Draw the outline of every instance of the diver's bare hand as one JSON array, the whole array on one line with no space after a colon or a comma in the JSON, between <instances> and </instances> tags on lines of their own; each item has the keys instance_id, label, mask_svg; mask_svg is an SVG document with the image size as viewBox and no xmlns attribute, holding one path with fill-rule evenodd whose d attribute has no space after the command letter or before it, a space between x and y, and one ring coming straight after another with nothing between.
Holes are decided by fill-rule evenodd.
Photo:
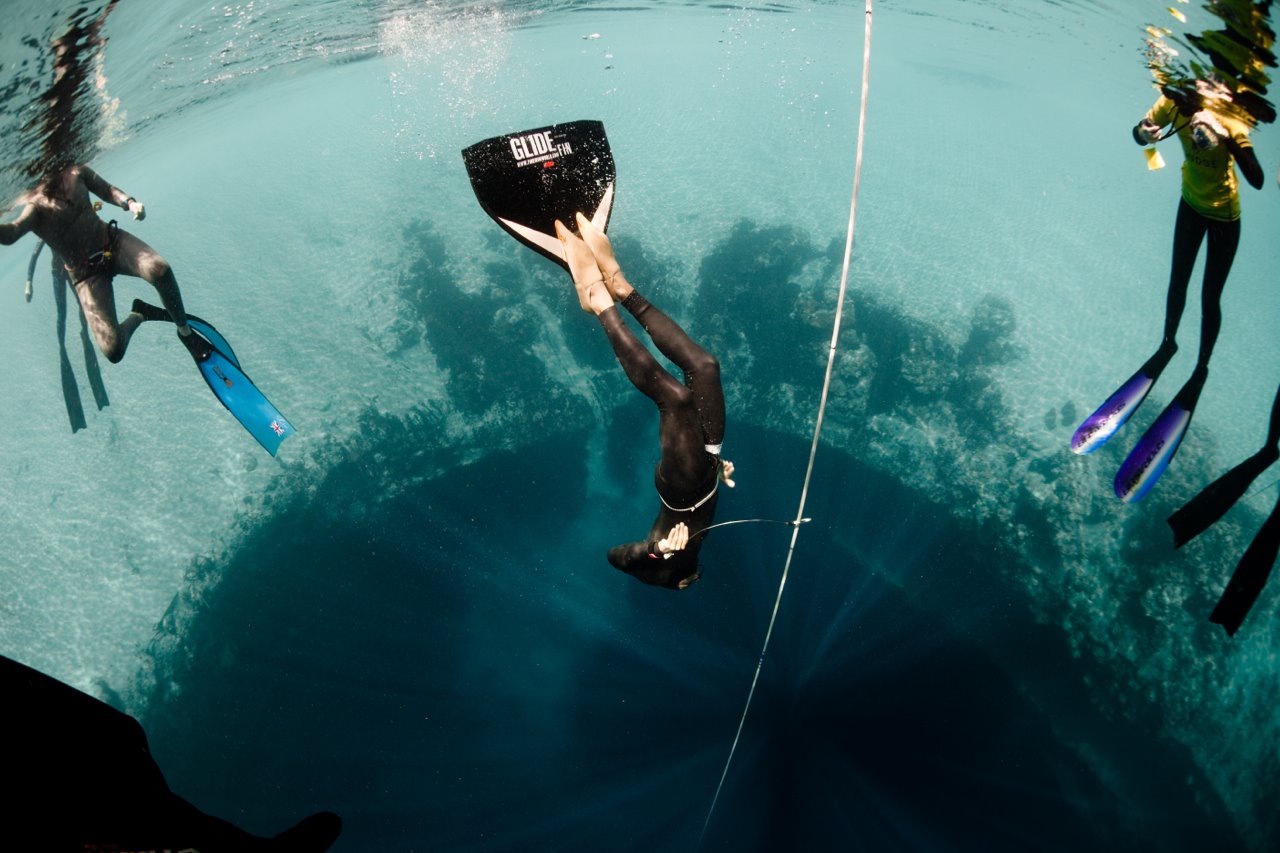
<instances>
[{"instance_id":1,"label":"diver's bare hand","mask_svg":"<svg viewBox=\"0 0 1280 853\"><path fill-rule=\"evenodd\" d=\"M1149 120L1144 119L1138 126L1135 134L1148 144L1152 144L1159 140L1160 134L1160 126Z\"/></svg>"},{"instance_id":2,"label":"diver's bare hand","mask_svg":"<svg viewBox=\"0 0 1280 853\"><path fill-rule=\"evenodd\" d=\"M720 479L724 482L727 487L732 488L736 487L736 483L732 478L735 468L734 464L728 460L722 460L719 473Z\"/></svg>"},{"instance_id":3,"label":"diver's bare hand","mask_svg":"<svg viewBox=\"0 0 1280 853\"><path fill-rule=\"evenodd\" d=\"M687 544L689 537L688 527L683 521L673 526L667 537L657 543L657 550L665 556L684 549Z\"/></svg>"},{"instance_id":4,"label":"diver's bare hand","mask_svg":"<svg viewBox=\"0 0 1280 853\"><path fill-rule=\"evenodd\" d=\"M145 206L140 202L131 198L126 202L126 210L132 214L135 221L140 221L145 219Z\"/></svg>"}]
</instances>

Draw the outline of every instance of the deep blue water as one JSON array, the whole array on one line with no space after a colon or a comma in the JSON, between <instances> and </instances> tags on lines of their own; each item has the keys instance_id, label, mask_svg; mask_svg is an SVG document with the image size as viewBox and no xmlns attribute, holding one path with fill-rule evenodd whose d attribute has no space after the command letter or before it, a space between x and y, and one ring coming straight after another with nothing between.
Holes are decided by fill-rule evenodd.
<instances>
[{"instance_id":1,"label":"deep blue water","mask_svg":"<svg viewBox=\"0 0 1280 853\"><path fill-rule=\"evenodd\" d=\"M313 498L294 501L218 563L227 576L189 624L162 623L161 642L181 626L176 695L154 696L147 728L172 785L211 810L267 832L285 815L324 805L345 812L350 849L691 849L743 697L759 623L785 542L723 532L706 564L707 601L630 586L604 587L621 576L592 558L609 542L604 530L570 545L546 542L542 532L567 520L556 509L585 496L585 469L561 464L555 449L587 440L571 431L534 446L528 455L498 454L387 500L362 459L336 467ZM1030 620L988 568L992 550L921 496L841 455L829 460L814 499L831 499L851 477L868 488L845 515L819 523L867 530L858 547L886 551L902 534L902 518L935 531L920 557L898 568L905 590L837 545L805 546L735 769L714 817L708 849L1231 849L1241 845L1191 757L1152 732L1154 720L1102 720L1077 688L1084 673L1057 635ZM734 437L744 459L784 449L799 457L805 448L792 438L750 430ZM411 474L417 443L396 424L378 439L384 462ZM518 518L501 537L473 538L477 518ZM638 507L596 504L606 518ZM340 503L365 507L356 518L331 508ZM516 465L528 472L527 485L509 484ZM732 500L748 514L768 506Z\"/></svg>"},{"instance_id":2,"label":"deep blue water","mask_svg":"<svg viewBox=\"0 0 1280 853\"><path fill-rule=\"evenodd\" d=\"M601 118L619 164L619 194L610 233L631 279L722 359L738 488L722 496L718 518L791 518L799 497L830 333L849 200L863 16L861 4L267 2L214 6L122 0L107 25L95 166L149 206L145 223L124 223L172 260L190 309L219 323L250 373L299 429L272 461L212 401L177 343L145 326L122 364L102 367L110 407L92 406L77 342L67 339L88 427L68 430L45 264L29 306L18 294L31 240L0 252L0 401L0 649L137 716L173 789L203 809L266 835L322 807L346 819L336 850L694 850L748 693L791 537L782 525L736 525L710 534L701 582L684 595L645 587L608 566L606 548L639 536L652 519L656 417L624 379L594 321L580 312L564 274L495 229L472 198L457 151L483 137L560 120ZM1153 94L1137 56L1142 24L1164 10L1144 2L877 3L866 165L844 330L812 488L761 683L705 838L706 850L1274 850L1280 837L1276 591L1265 593L1245 630L1230 640L1205 617L1275 493L1266 482L1204 540L1175 552L1163 518L1260 439L1280 360L1274 341L1275 186L1250 194L1213 374L1178 462L1144 504L1123 508L1110 497L1110 474L1171 391L1160 385L1128 433L1088 460L1067 451L1072 428L1156 343L1176 195L1176 150L1165 173L1147 174L1127 132ZM48 70L42 49L73 9L15 4L0 39L6 128L14 129ZM16 193L31 141L6 131L0 175ZM1277 163L1267 127L1255 136L1267 174ZM121 304L146 286L118 279Z\"/></svg>"}]
</instances>

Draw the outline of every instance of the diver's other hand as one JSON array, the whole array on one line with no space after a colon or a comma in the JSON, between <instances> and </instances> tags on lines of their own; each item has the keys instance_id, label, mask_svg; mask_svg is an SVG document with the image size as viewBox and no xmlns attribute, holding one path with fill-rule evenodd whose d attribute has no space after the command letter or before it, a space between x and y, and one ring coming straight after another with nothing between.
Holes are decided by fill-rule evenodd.
<instances>
[{"instance_id":1,"label":"diver's other hand","mask_svg":"<svg viewBox=\"0 0 1280 853\"><path fill-rule=\"evenodd\" d=\"M719 472L720 479L724 482L727 487L732 488L736 487L736 483L732 478L735 468L734 464L728 460L722 460Z\"/></svg>"},{"instance_id":2,"label":"diver's other hand","mask_svg":"<svg viewBox=\"0 0 1280 853\"><path fill-rule=\"evenodd\" d=\"M1144 119L1135 129L1135 136L1145 144L1152 144L1160 140L1160 126L1149 120Z\"/></svg>"},{"instance_id":3,"label":"diver's other hand","mask_svg":"<svg viewBox=\"0 0 1280 853\"><path fill-rule=\"evenodd\" d=\"M32 281L28 278L25 284L24 292L25 302L31 302L33 293Z\"/></svg>"},{"instance_id":4,"label":"diver's other hand","mask_svg":"<svg viewBox=\"0 0 1280 853\"><path fill-rule=\"evenodd\" d=\"M140 221L145 219L145 206L140 202L135 199L130 198L126 204L126 210L132 214L135 221Z\"/></svg>"},{"instance_id":5,"label":"diver's other hand","mask_svg":"<svg viewBox=\"0 0 1280 853\"><path fill-rule=\"evenodd\" d=\"M588 313L599 314L613 305L613 299L605 286L600 270L590 249L582 239L571 231L560 220L555 221L556 234L564 247L565 259L575 286L582 309Z\"/></svg>"},{"instance_id":6,"label":"diver's other hand","mask_svg":"<svg viewBox=\"0 0 1280 853\"><path fill-rule=\"evenodd\" d=\"M683 521L673 526L667 537L657 542L657 550L665 556L684 549L687 544L689 537L688 527Z\"/></svg>"}]
</instances>

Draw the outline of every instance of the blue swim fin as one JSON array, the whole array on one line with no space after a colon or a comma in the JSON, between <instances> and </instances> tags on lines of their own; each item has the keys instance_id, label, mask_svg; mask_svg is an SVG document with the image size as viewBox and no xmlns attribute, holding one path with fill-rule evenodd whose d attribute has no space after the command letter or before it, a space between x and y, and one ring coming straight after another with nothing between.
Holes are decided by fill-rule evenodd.
<instances>
[{"instance_id":1,"label":"blue swim fin","mask_svg":"<svg viewBox=\"0 0 1280 853\"><path fill-rule=\"evenodd\" d=\"M1179 448L1190 422L1208 371L1199 368L1142 437L1118 470L1114 482L1116 497L1125 502L1136 502L1146 495L1165 471Z\"/></svg>"},{"instance_id":2,"label":"blue swim fin","mask_svg":"<svg viewBox=\"0 0 1280 853\"><path fill-rule=\"evenodd\" d=\"M193 315L187 315L187 322L193 330L192 334L179 337L189 351L213 393L244 427L273 457L283 440L294 432L294 428L258 389L243 371L231 345L212 324ZM130 310L147 320L172 321L166 309L135 299Z\"/></svg>"},{"instance_id":3,"label":"blue swim fin","mask_svg":"<svg viewBox=\"0 0 1280 853\"><path fill-rule=\"evenodd\" d=\"M224 353L205 334L205 329L211 330L216 338L225 344L225 339L205 322L188 320L194 333L181 338L213 393L244 427L273 457L283 440L294 432L294 428L260 391L240 368L233 353Z\"/></svg>"}]
</instances>

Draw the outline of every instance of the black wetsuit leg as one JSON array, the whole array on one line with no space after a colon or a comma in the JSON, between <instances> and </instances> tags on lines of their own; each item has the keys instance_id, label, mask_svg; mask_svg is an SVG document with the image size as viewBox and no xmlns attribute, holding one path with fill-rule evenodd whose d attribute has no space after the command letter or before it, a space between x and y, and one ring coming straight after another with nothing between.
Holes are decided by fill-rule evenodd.
<instances>
[{"instance_id":1,"label":"black wetsuit leg","mask_svg":"<svg viewBox=\"0 0 1280 853\"><path fill-rule=\"evenodd\" d=\"M1196 367L1203 368L1207 366L1220 331L1222 321L1221 298L1239 243L1241 228L1240 220L1228 221L1207 220L1208 243L1202 294L1202 323L1200 344Z\"/></svg>"},{"instance_id":2,"label":"black wetsuit leg","mask_svg":"<svg viewBox=\"0 0 1280 853\"><path fill-rule=\"evenodd\" d=\"M1184 200L1180 200L1176 218L1172 252L1171 271L1167 299L1164 339L1168 343L1174 340L1185 307L1188 287L1194 264L1206 231L1206 219L1194 211Z\"/></svg>"},{"instance_id":3,"label":"black wetsuit leg","mask_svg":"<svg viewBox=\"0 0 1280 853\"><path fill-rule=\"evenodd\" d=\"M717 360L691 340L676 323L634 291L623 303L644 327L660 351L683 370L685 381L683 385L667 372L625 324L615 307L597 316L619 361L633 385L652 400L659 409L659 435L662 454L660 473L675 495L690 496L707 485L708 457L704 445L721 443L724 430L724 404Z\"/></svg>"},{"instance_id":4,"label":"black wetsuit leg","mask_svg":"<svg viewBox=\"0 0 1280 853\"><path fill-rule=\"evenodd\" d=\"M705 444L717 445L723 442L725 426L725 408L718 360L695 343L679 325L634 290L622 303L644 328L661 353L682 369L685 384L694 394L703 431Z\"/></svg>"},{"instance_id":5,"label":"black wetsuit leg","mask_svg":"<svg viewBox=\"0 0 1280 853\"><path fill-rule=\"evenodd\" d=\"M1240 231L1240 220L1226 222L1208 219L1197 212L1184 200L1180 200L1175 229L1164 335L1165 343L1173 341L1184 310L1190 278L1201 243L1208 240L1202 295L1202 324L1197 368L1206 368L1221 327L1221 297L1238 246Z\"/></svg>"},{"instance_id":6,"label":"black wetsuit leg","mask_svg":"<svg viewBox=\"0 0 1280 853\"><path fill-rule=\"evenodd\" d=\"M1276 454L1280 459L1280 387L1278 387L1270 414L1268 434L1263 451Z\"/></svg>"}]
</instances>

